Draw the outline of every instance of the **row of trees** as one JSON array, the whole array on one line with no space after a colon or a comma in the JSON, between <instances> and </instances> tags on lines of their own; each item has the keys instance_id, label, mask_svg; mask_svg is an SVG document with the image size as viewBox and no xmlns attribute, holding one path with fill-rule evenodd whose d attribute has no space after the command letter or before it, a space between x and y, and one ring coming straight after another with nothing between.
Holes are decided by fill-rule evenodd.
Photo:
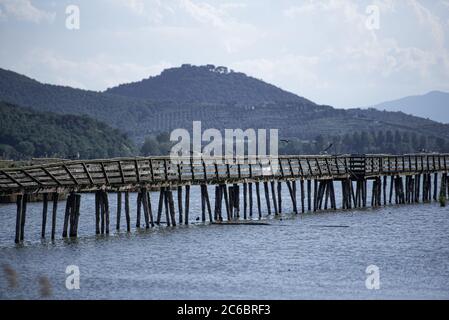
<instances>
[{"instance_id":1,"label":"row of trees","mask_svg":"<svg viewBox=\"0 0 449 320\"><path fill-rule=\"evenodd\" d=\"M317 154L324 153L333 154L350 153L357 154L390 153L394 154L407 153L430 152L449 152L449 140L438 137L422 135L414 132L395 130L397 131L388 130L386 131L368 131L356 132L339 136L330 136L318 135L313 141L296 139L290 140L281 140L279 144L279 154ZM168 133L163 133L156 135L148 136L139 153L144 156L157 155L168 155L174 143L170 141Z\"/></svg>"},{"instance_id":2,"label":"row of trees","mask_svg":"<svg viewBox=\"0 0 449 320\"><path fill-rule=\"evenodd\" d=\"M359 154L380 153L397 153L438 152L449 152L449 140L438 137L423 135L414 132L395 130L396 131L388 130L387 131L355 132L351 134L346 134L342 136L329 136L319 135L312 141L293 140L286 143L281 144L279 150L280 154L309 154L332 153L355 153Z\"/></svg>"}]
</instances>

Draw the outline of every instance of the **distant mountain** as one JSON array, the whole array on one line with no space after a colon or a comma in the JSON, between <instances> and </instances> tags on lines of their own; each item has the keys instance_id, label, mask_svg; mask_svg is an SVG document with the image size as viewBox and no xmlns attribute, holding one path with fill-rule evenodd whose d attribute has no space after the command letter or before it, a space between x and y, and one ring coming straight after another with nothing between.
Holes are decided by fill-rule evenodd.
<instances>
[{"instance_id":1,"label":"distant mountain","mask_svg":"<svg viewBox=\"0 0 449 320\"><path fill-rule=\"evenodd\" d=\"M433 91L423 95L410 96L395 100L381 103L374 106L373 107L379 110L396 111L401 111L407 114L410 114L421 117L444 123L449 123L449 92Z\"/></svg>"},{"instance_id":2,"label":"distant mountain","mask_svg":"<svg viewBox=\"0 0 449 320\"><path fill-rule=\"evenodd\" d=\"M137 82L125 84L106 90L107 93L164 102L169 101L178 103L229 103L246 105L275 102L297 102L314 104L308 100L257 79L248 76L243 73L233 71L221 66L217 67L213 65L196 66L185 64L180 67L167 69L163 71L160 75Z\"/></svg>"},{"instance_id":3,"label":"distant mountain","mask_svg":"<svg viewBox=\"0 0 449 320\"><path fill-rule=\"evenodd\" d=\"M128 156L135 153L135 148L132 142L125 137L117 130L85 116L61 115L38 112L6 103L0 101L0 158L13 159L22 159L34 157L48 157L73 158L79 156L83 158L102 158L122 156Z\"/></svg>"},{"instance_id":4,"label":"distant mountain","mask_svg":"<svg viewBox=\"0 0 449 320\"><path fill-rule=\"evenodd\" d=\"M309 144L315 140L332 141L336 140L347 141L341 144L340 152L396 152L415 152L431 145L432 150L445 150L449 139L449 125L444 124L399 112L389 112L372 109L336 109L330 106L318 105L308 100L243 74L228 71L222 67L207 66L199 67L184 65L183 67L166 70L159 76L133 84L129 84L110 89L103 93L45 84L10 71L0 70L0 100L42 111L63 114L85 115L105 123L124 132L138 145L143 144L145 137L179 128L192 129L192 121L202 121L202 128L233 129L237 128L278 129L280 138L304 141ZM376 138L363 141L362 132L391 134L397 132L396 144L387 148ZM316 152L317 149L294 149L289 152ZM421 143L419 149L416 143L409 143L421 138L432 143ZM355 139L339 139L349 135ZM355 146L350 148L346 147L351 143Z\"/></svg>"}]
</instances>

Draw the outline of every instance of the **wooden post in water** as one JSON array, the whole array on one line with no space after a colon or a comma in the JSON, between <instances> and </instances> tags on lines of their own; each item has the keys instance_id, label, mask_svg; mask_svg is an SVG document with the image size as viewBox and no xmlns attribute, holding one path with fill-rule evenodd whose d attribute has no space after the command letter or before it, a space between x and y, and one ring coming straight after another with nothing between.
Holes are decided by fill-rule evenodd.
<instances>
[{"instance_id":1,"label":"wooden post in water","mask_svg":"<svg viewBox=\"0 0 449 320\"><path fill-rule=\"evenodd\" d=\"M176 226L176 221L175 208L174 204L173 193L171 189L169 188L168 187L167 193L169 208L171 222L172 226Z\"/></svg>"},{"instance_id":2,"label":"wooden post in water","mask_svg":"<svg viewBox=\"0 0 449 320\"><path fill-rule=\"evenodd\" d=\"M201 201L201 218L202 222L205 222L206 218L205 214L206 208L206 202L205 198L204 189L203 185L200 185Z\"/></svg>"},{"instance_id":3,"label":"wooden post in water","mask_svg":"<svg viewBox=\"0 0 449 320\"><path fill-rule=\"evenodd\" d=\"M183 214L182 197L182 186L178 186L177 191L178 210L178 218L179 224L182 224L183 222Z\"/></svg>"},{"instance_id":4,"label":"wooden post in water","mask_svg":"<svg viewBox=\"0 0 449 320\"><path fill-rule=\"evenodd\" d=\"M72 205L70 215L71 213L70 225L70 229L69 236L72 237L76 238L77 236L78 230L78 226L80 211L80 205L81 195L79 194L73 194Z\"/></svg>"},{"instance_id":5,"label":"wooden post in water","mask_svg":"<svg viewBox=\"0 0 449 320\"><path fill-rule=\"evenodd\" d=\"M271 215L271 210L269 194L268 182L265 181L263 182L265 195L266 204L268 212L268 215Z\"/></svg>"},{"instance_id":6,"label":"wooden post in water","mask_svg":"<svg viewBox=\"0 0 449 320\"><path fill-rule=\"evenodd\" d=\"M150 221L151 227L154 227L154 219L152 210L151 199L150 193L151 192L147 191L147 196L148 212L149 217Z\"/></svg>"},{"instance_id":7,"label":"wooden post in water","mask_svg":"<svg viewBox=\"0 0 449 320\"><path fill-rule=\"evenodd\" d=\"M145 224L145 228L148 229L149 229L150 224L149 219L149 205L147 193L147 189L146 188L142 188L140 192L141 196L141 199L143 207L144 216Z\"/></svg>"},{"instance_id":8,"label":"wooden post in water","mask_svg":"<svg viewBox=\"0 0 449 320\"><path fill-rule=\"evenodd\" d=\"M122 196L121 192L117 192L116 194L117 198L117 203L116 220L116 229L117 231L120 230L121 211L122 201Z\"/></svg>"},{"instance_id":9,"label":"wooden post in water","mask_svg":"<svg viewBox=\"0 0 449 320\"><path fill-rule=\"evenodd\" d=\"M294 191L290 181L286 181L287 187L292 201L293 211L296 215L298 212L297 213L296 201L295 193ZM293 183L295 182L294 180Z\"/></svg>"},{"instance_id":10,"label":"wooden post in water","mask_svg":"<svg viewBox=\"0 0 449 320\"><path fill-rule=\"evenodd\" d=\"M166 222L167 226L168 226L172 225L170 223L169 201L168 194L169 189L167 186L164 191L164 204L165 210Z\"/></svg>"},{"instance_id":11,"label":"wooden post in water","mask_svg":"<svg viewBox=\"0 0 449 320\"><path fill-rule=\"evenodd\" d=\"M245 181L243 184L243 204L244 218L246 221L247 217L247 184Z\"/></svg>"},{"instance_id":12,"label":"wooden post in water","mask_svg":"<svg viewBox=\"0 0 449 320\"><path fill-rule=\"evenodd\" d=\"M235 184L234 183L233 191L234 193L233 198L235 213L235 218L237 218L237 220L240 216L240 189L239 185Z\"/></svg>"},{"instance_id":13,"label":"wooden post in water","mask_svg":"<svg viewBox=\"0 0 449 320\"><path fill-rule=\"evenodd\" d=\"M48 193L44 193L43 196L43 204L42 221L41 238L45 239L46 227L47 216L48 206Z\"/></svg>"},{"instance_id":14,"label":"wooden post in water","mask_svg":"<svg viewBox=\"0 0 449 320\"><path fill-rule=\"evenodd\" d=\"M308 204L308 211L311 211L311 180L307 180L307 188Z\"/></svg>"},{"instance_id":15,"label":"wooden post in water","mask_svg":"<svg viewBox=\"0 0 449 320\"><path fill-rule=\"evenodd\" d=\"M226 184L225 184L221 185L221 186L224 198L226 211L227 215L227 221L230 221L232 216L230 210L231 210L230 206L230 202L228 193L228 189Z\"/></svg>"},{"instance_id":16,"label":"wooden post in water","mask_svg":"<svg viewBox=\"0 0 449 320\"><path fill-rule=\"evenodd\" d=\"M109 234L110 220L110 212L109 207L108 194L105 190L103 193L104 201L105 210L106 226L106 234Z\"/></svg>"},{"instance_id":17,"label":"wooden post in water","mask_svg":"<svg viewBox=\"0 0 449 320\"><path fill-rule=\"evenodd\" d=\"M304 181L302 178L300 181L300 185L301 201L301 212L304 213L305 213L305 200L304 196L305 198L304 185Z\"/></svg>"},{"instance_id":18,"label":"wooden post in water","mask_svg":"<svg viewBox=\"0 0 449 320\"><path fill-rule=\"evenodd\" d=\"M433 197L434 201L437 201L437 197L438 185L438 172L435 172L434 175L434 188Z\"/></svg>"},{"instance_id":19,"label":"wooden post in water","mask_svg":"<svg viewBox=\"0 0 449 320\"><path fill-rule=\"evenodd\" d=\"M206 206L208 213L209 221L212 222L213 222L213 219L211 210L211 206L209 197L208 192L207 185L203 185L204 190L204 194Z\"/></svg>"},{"instance_id":20,"label":"wooden post in water","mask_svg":"<svg viewBox=\"0 0 449 320\"><path fill-rule=\"evenodd\" d=\"M99 233L104 234L105 232L105 214L106 216L105 210L105 206L104 202L103 191L99 191L100 209L100 226L101 232Z\"/></svg>"},{"instance_id":21,"label":"wooden post in water","mask_svg":"<svg viewBox=\"0 0 449 320\"><path fill-rule=\"evenodd\" d=\"M249 194L248 192L249 198L249 216L252 217L253 215L253 194L252 196L253 189L252 185L254 184L250 183L248 184L249 190Z\"/></svg>"},{"instance_id":22,"label":"wooden post in water","mask_svg":"<svg viewBox=\"0 0 449 320\"><path fill-rule=\"evenodd\" d=\"M127 232L130 232L131 230L130 210L129 201L129 191L125 191L125 213L127 228Z\"/></svg>"},{"instance_id":23,"label":"wooden post in water","mask_svg":"<svg viewBox=\"0 0 449 320\"><path fill-rule=\"evenodd\" d=\"M277 191L278 207L278 211L280 215L282 212L282 183L283 182L279 181L277 183Z\"/></svg>"},{"instance_id":24,"label":"wooden post in water","mask_svg":"<svg viewBox=\"0 0 449 320\"><path fill-rule=\"evenodd\" d=\"M57 205L58 207L59 194L55 192L55 193L52 194L53 198L52 222L51 239L53 240L55 239L56 225Z\"/></svg>"},{"instance_id":25,"label":"wooden post in water","mask_svg":"<svg viewBox=\"0 0 449 320\"><path fill-rule=\"evenodd\" d=\"M65 213L64 217L63 230L62 237L65 238L67 237L68 232L69 218L71 217L71 213L73 204L72 203L74 200L74 194L72 191L68 196L66 202Z\"/></svg>"},{"instance_id":26,"label":"wooden post in water","mask_svg":"<svg viewBox=\"0 0 449 320\"><path fill-rule=\"evenodd\" d=\"M262 216L261 206L260 191L260 186L258 180L256 183L255 181L256 193L256 197L258 209L258 212L259 220Z\"/></svg>"},{"instance_id":27,"label":"wooden post in water","mask_svg":"<svg viewBox=\"0 0 449 320\"><path fill-rule=\"evenodd\" d=\"M137 203L136 220L136 228L140 228L141 222L141 209L143 201L142 200L142 193L140 189L137 194Z\"/></svg>"},{"instance_id":28,"label":"wooden post in water","mask_svg":"<svg viewBox=\"0 0 449 320\"><path fill-rule=\"evenodd\" d=\"M95 217L96 233L97 235L100 234L100 210L101 204L100 195L100 191L96 191L95 194Z\"/></svg>"},{"instance_id":29,"label":"wooden post in water","mask_svg":"<svg viewBox=\"0 0 449 320\"><path fill-rule=\"evenodd\" d=\"M24 239L24 231L26 219L27 204L29 197L29 195L28 194L24 194L22 200L22 206L21 223L20 240L23 241Z\"/></svg>"},{"instance_id":30,"label":"wooden post in water","mask_svg":"<svg viewBox=\"0 0 449 320\"><path fill-rule=\"evenodd\" d=\"M274 210L276 217L279 214L278 207L277 199L276 198L275 181L273 180L270 181L272 197Z\"/></svg>"},{"instance_id":31,"label":"wooden post in water","mask_svg":"<svg viewBox=\"0 0 449 320\"><path fill-rule=\"evenodd\" d=\"M186 188L185 197L185 217L184 222L185 220L185 225L188 225L189 223L189 212L190 194L190 185L186 185L185 190Z\"/></svg>"},{"instance_id":32,"label":"wooden post in water","mask_svg":"<svg viewBox=\"0 0 449 320\"><path fill-rule=\"evenodd\" d=\"M161 187L160 190L158 206L158 210L156 224L159 225L161 220L161 218L164 202L164 192L165 188L163 187Z\"/></svg>"},{"instance_id":33,"label":"wooden post in water","mask_svg":"<svg viewBox=\"0 0 449 320\"><path fill-rule=\"evenodd\" d=\"M16 219L15 241L15 243L19 243L21 238L21 225L22 213L23 195L17 195L16 204L17 208Z\"/></svg>"}]
</instances>

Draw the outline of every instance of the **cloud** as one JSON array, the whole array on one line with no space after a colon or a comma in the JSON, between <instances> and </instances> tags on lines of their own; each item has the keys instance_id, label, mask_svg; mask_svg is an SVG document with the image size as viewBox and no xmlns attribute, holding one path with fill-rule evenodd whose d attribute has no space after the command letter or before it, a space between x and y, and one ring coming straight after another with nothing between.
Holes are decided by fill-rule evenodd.
<instances>
[{"instance_id":1,"label":"cloud","mask_svg":"<svg viewBox=\"0 0 449 320\"><path fill-rule=\"evenodd\" d=\"M101 91L119 84L135 81L158 74L163 70L172 66L169 62L162 61L148 65L142 65L131 62L117 62L111 57L105 54L98 54L86 60L75 60L66 58L48 49L35 49L30 54L15 70L17 70L31 76L43 74L40 66L45 65L45 76L35 76L39 80L48 83L60 85L66 85L84 89Z\"/></svg>"},{"instance_id":2,"label":"cloud","mask_svg":"<svg viewBox=\"0 0 449 320\"><path fill-rule=\"evenodd\" d=\"M44 10L39 9L32 4L30 0L0 0L0 17L12 17L17 19L21 21L26 21L35 23L48 22L53 22L55 17L55 12L48 12Z\"/></svg>"},{"instance_id":3,"label":"cloud","mask_svg":"<svg viewBox=\"0 0 449 320\"><path fill-rule=\"evenodd\" d=\"M151 24L161 24L166 16L174 13L173 5L173 1L166 0L162 1L160 0L113 0L113 3L126 9L133 14L144 18ZM110 0L106 1L109 5Z\"/></svg>"}]
</instances>

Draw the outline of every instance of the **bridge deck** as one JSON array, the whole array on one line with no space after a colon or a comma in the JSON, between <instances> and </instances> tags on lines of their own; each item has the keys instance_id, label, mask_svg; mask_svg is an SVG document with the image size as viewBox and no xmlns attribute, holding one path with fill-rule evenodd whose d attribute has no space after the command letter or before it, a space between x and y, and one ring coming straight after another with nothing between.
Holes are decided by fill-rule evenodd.
<instances>
[{"instance_id":1,"label":"bridge deck","mask_svg":"<svg viewBox=\"0 0 449 320\"><path fill-rule=\"evenodd\" d=\"M370 178L382 175L403 175L436 172L447 172L449 160L449 154L412 154L402 155L325 156L321 155L313 156L281 156L269 159L248 158L240 159L222 157L218 158L204 158L194 157L173 159L168 157L125 158L78 161L66 161L27 167L11 168L0 170L0 195L7 195L21 193L78 191L76 192L90 192L102 189L111 190L136 190L141 187L176 186L194 184L217 184L272 180L307 179L347 179Z\"/></svg>"}]
</instances>

